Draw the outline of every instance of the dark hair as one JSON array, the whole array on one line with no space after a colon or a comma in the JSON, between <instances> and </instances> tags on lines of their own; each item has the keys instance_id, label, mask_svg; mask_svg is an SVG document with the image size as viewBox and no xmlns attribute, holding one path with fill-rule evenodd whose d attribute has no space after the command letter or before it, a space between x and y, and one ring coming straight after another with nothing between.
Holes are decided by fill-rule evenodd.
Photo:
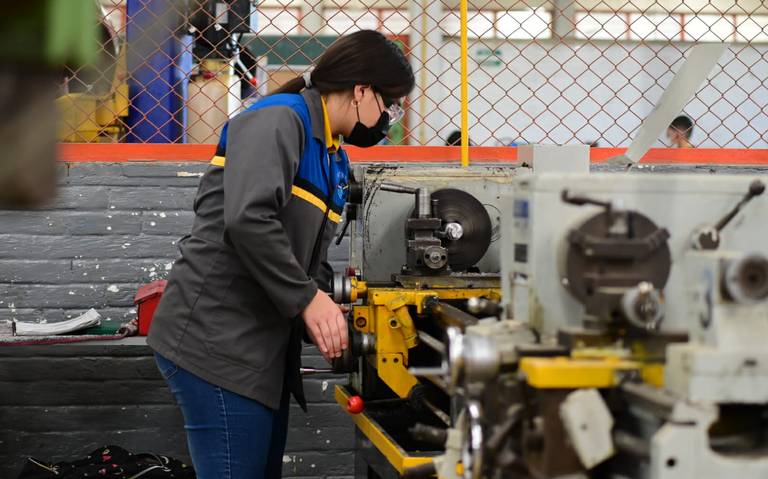
<instances>
[{"instance_id":1,"label":"dark hair","mask_svg":"<svg viewBox=\"0 0 768 479\"><path fill-rule=\"evenodd\" d=\"M461 146L461 130L453 130L449 135L446 140L445 146ZM473 142L469 138L468 141L469 146L474 146Z\"/></svg>"},{"instance_id":2,"label":"dark hair","mask_svg":"<svg viewBox=\"0 0 768 479\"><path fill-rule=\"evenodd\" d=\"M394 99L403 97L409 94L415 85L415 79L411 66L400 47L380 33L372 30L361 30L339 38L320 56L314 69L311 73L311 84L322 94L326 94L350 90L356 85L370 85L385 98ZM277 89L274 93L299 93L305 88L304 78L300 76L289 81Z\"/></svg>"},{"instance_id":3,"label":"dark hair","mask_svg":"<svg viewBox=\"0 0 768 479\"><path fill-rule=\"evenodd\" d=\"M446 146L457 146L461 144L461 132L458 130L453 130L455 131L451 132L447 138L446 142Z\"/></svg>"},{"instance_id":4,"label":"dark hair","mask_svg":"<svg viewBox=\"0 0 768 479\"><path fill-rule=\"evenodd\" d=\"M688 140L692 136L693 124L692 120L688 117L684 115L680 115L674 119L670 125L670 127L674 128L685 135Z\"/></svg>"}]
</instances>

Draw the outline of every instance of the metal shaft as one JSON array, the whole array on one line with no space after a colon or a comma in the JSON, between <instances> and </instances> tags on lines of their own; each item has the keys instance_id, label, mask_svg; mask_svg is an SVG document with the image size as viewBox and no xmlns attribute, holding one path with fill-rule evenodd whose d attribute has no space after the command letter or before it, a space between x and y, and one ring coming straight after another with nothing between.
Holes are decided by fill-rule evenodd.
<instances>
[{"instance_id":1,"label":"metal shaft","mask_svg":"<svg viewBox=\"0 0 768 479\"><path fill-rule=\"evenodd\" d=\"M416 210L418 218L428 218L432 216L432 211L431 196L429 190L426 188L418 188L416 195Z\"/></svg>"},{"instance_id":2,"label":"metal shaft","mask_svg":"<svg viewBox=\"0 0 768 479\"><path fill-rule=\"evenodd\" d=\"M319 368L303 367L299 369L302 376L306 375L321 374L333 374L335 371L331 368Z\"/></svg>"},{"instance_id":3,"label":"metal shaft","mask_svg":"<svg viewBox=\"0 0 768 479\"><path fill-rule=\"evenodd\" d=\"M416 194L417 189L396 184L392 183L381 183L379 188L383 191L387 191L390 192L408 194Z\"/></svg>"}]
</instances>

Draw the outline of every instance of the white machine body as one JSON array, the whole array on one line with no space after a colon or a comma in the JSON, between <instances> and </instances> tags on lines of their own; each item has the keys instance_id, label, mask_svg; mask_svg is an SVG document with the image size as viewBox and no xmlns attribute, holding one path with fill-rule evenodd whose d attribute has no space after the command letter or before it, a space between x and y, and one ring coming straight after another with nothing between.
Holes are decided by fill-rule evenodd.
<instances>
[{"instance_id":1,"label":"white machine body","mask_svg":"<svg viewBox=\"0 0 768 479\"><path fill-rule=\"evenodd\" d=\"M668 280L663 292L664 298L683 298L687 293L687 278L680 260L691 250L694 233L715 223L742 199L755 177L751 175L651 175L608 173L576 174L544 173L517 176L513 182L513 193L502 200L502 239L502 284L507 316L530 324L541 331L545 337L554 335L562 327L581 327L584 317L584 307L563 285L562 261L568 232L604 209L591 205L576 206L562 201L562 191L610 202L618 209L637 211L648 217L658 226L668 229L672 265ZM766 237L762 234L768 222L768 195L757 197L739 212L737 216L722 232L720 250L753 251L768 256L768 242L755 240ZM688 331L690 327L685 301L666 301L661 330Z\"/></svg>"},{"instance_id":2,"label":"white machine body","mask_svg":"<svg viewBox=\"0 0 768 479\"><path fill-rule=\"evenodd\" d=\"M683 344L673 344L668 347L665 384L675 395L695 402L751 404L768 404L768 317L767 278L768 262L765 256L714 251L688 253L682 263L686 274L686 298L689 304L687 323L691 326L690 342ZM748 262L746 268L752 269L743 273L744 279L753 282L752 293L739 294L737 285L728 286L728 282L735 281L730 270L734 267Z\"/></svg>"}]
</instances>

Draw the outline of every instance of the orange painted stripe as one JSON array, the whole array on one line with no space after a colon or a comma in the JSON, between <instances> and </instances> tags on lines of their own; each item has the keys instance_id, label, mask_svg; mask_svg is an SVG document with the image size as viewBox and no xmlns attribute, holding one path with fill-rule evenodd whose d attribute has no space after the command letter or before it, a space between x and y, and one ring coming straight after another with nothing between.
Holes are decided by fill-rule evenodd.
<instances>
[{"instance_id":1,"label":"orange painted stripe","mask_svg":"<svg viewBox=\"0 0 768 479\"><path fill-rule=\"evenodd\" d=\"M461 147L431 146L386 146L367 148L359 148L351 146L344 146L352 162L406 162L419 163L442 162L461 162ZM470 152L470 162L513 162L517 160L517 149L508 147L471 147Z\"/></svg>"},{"instance_id":2,"label":"orange painted stripe","mask_svg":"<svg viewBox=\"0 0 768 479\"><path fill-rule=\"evenodd\" d=\"M74 143L59 143L59 161L72 162L128 162L135 161L139 162L154 161L201 161L210 162L215 152L216 146L208 144L201 145L183 144L132 144L122 143L100 144Z\"/></svg>"},{"instance_id":3,"label":"orange painted stripe","mask_svg":"<svg viewBox=\"0 0 768 479\"><path fill-rule=\"evenodd\" d=\"M209 162L214 155L216 145L158 144L59 144L59 161L71 162L194 161ZM702 164L725 165L768 165L768 149L651 149L640 162L646 164ZM359 163L380 162L401 163L460 162L460 147L429 146L383 146L364 149L350 146L346 148L351 161ZM470 147L470 162L481 163L515 162L517 158L517 148L509 147ZM591 148L590 153L592 163L599 163L613 156L624 153L625 148Z\"/></svg>"},{"instance_id":4,"label":"orange painted stripe","mask_svg":"<svg viewBox=\"0 0 768 479\"><path fill-rule=\"evenodd\" d=\"M768 165L768 149L709 149L705 148L685 149L676 149L661 148L649 150L640 162L646 164L706 164L729 165ZM592 163L599 163L615 155L623 154L626 150L625 148L592 148L590 154Z\"/></svg>"}]
</instances>

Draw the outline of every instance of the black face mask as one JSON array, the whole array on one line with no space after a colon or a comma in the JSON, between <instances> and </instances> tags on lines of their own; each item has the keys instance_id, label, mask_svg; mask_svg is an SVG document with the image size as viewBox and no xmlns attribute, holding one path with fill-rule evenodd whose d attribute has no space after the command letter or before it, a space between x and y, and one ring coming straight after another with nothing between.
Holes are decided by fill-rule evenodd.
<instances>
[{"instance_id":1,"label":"black face mask","mask_svg":"<svg viewBox=\"0 0 768 479\"><path fill-rule=\"evenodd\" d=\"M385 138L390 126L390 119L387 112L382 111L379 119L373 127L368 127L360 122L359 111L359 107L357 107L358 120L349 136L344 137L345 142L352 145L360 147L370 147L375 145Z\"/></svg>"}]
</instances>

